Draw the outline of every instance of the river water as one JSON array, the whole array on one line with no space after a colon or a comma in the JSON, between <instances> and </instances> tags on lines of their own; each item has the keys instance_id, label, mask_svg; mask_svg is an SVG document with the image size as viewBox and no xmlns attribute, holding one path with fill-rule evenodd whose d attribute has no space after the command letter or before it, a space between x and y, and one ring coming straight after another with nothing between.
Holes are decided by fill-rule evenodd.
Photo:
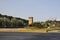
<instances>
[{"instance_id":1,"label":"river water","mask_svg":"<svg viewBox=\"0 0 60 40\"><path fill-rule=\"evenodd\" d=\"M27 32L0 32L0 40L60 40L60 33L39 33Z\"/></svg>"}]
</instances>

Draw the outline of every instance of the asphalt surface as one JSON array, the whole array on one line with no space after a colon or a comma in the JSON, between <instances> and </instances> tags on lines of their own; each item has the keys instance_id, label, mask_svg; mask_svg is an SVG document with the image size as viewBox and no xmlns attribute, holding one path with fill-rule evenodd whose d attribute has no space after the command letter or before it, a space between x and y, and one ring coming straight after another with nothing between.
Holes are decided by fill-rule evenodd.
<instances>
[{"instance_id":1,"label":"asphalt surface","mask_svg":"<svg viewBox=\"0 0 60 40\"><path fill-rule=\"evenodd\" d=\"M0 32L0 40L60 40L60 33L37 33L25 32L16 32L18 33L14 32Z\"/></svg>"}]
</instances>

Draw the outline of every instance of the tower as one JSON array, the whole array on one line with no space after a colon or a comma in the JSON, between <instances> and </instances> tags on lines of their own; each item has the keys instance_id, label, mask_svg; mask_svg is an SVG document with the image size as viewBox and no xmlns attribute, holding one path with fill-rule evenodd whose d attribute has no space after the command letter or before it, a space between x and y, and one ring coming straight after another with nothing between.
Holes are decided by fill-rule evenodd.
<instances>
[{"instance_id":1,"label":"tower","mask_svg":"<svg viewBox=\"0 0 60 40\"><path fill-rule=\"evenodd\" d=\"M29 18L28 22L30 26L33 22L33 17L29 17Z\"/></svg>"}]
</instances>

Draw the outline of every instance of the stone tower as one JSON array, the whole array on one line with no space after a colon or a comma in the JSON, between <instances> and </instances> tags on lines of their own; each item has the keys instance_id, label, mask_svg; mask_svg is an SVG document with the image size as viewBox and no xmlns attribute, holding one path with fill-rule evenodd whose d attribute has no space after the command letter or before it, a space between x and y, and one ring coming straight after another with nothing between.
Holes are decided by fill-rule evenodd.
<instances>
[{"instance_id":1,"label":"stone tower","mask_svg":"<svg viewBox=\"0 0 60 40\"><path fill-rule=\"evenodd\" d=\"M29 17L29 22L28 22L30 26L33 22L33 17Z\"/></svg>"}]
</instances>

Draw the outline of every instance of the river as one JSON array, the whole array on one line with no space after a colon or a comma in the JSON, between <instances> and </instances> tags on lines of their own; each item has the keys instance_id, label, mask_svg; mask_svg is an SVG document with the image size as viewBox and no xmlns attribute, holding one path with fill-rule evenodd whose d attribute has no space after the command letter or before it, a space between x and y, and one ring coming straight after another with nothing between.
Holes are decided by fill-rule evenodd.
<instances>
[{"instance_id":1,"label":"river","mask_svg":"<svg viewBox=\"0 0 60 40\"><path fill-rule=\"evenodd\" d=\"M28 32L0 32L0 40L60 40L60 33L40 33Z\"/></svg>"}]
</instances>

